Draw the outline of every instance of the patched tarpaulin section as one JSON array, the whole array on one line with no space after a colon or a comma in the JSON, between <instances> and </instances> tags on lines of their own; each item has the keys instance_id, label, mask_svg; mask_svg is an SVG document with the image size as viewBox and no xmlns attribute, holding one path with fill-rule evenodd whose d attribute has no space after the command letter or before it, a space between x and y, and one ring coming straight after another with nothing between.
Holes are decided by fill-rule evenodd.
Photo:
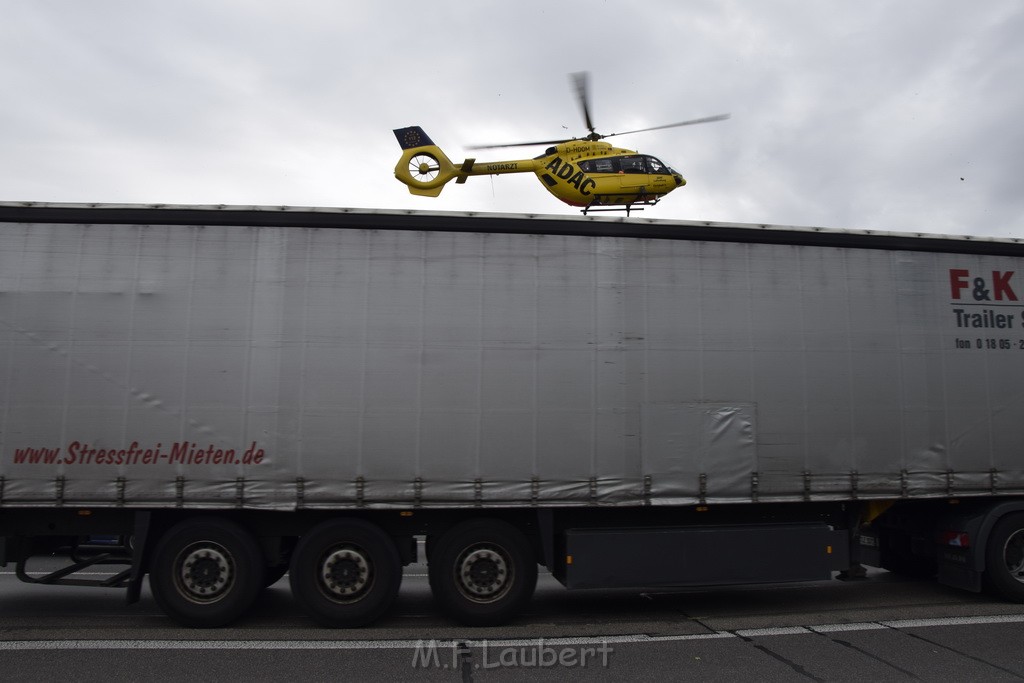
<instances>
[{"instance_id":1,"label":"patched tarpaulin section","mask_svg":"<svg viewBox=\"0 0 1024 683\"><path fill-rule=\"evenodd\" d=\"M1024 492L1024 288L1022 259L1011 256L607 236L200 225L20 224L0 225L0 504L291 508L447 506L628 505L974 495Z\"/></svg>"},{"instance_id":2,"label":"patched tarpaulin section","mask_svg":"<svg viewBox=\"0 0 1024 683\"><path fill-rule=\"evenodd\" d=\"M662 503L719 502L747 498L756 484L757 468L755 433L755 407L751 405L728 405L712 403L656 404L642 406L643 424L641 434L643 468L650 497Z\"/></svg>"}]
</instances>

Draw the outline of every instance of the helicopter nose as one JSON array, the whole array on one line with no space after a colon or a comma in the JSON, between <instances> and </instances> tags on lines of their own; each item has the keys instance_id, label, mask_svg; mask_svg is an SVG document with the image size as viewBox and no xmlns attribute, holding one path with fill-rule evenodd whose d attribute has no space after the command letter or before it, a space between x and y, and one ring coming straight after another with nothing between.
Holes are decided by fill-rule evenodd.
<instances>
[{"instance_id":1,"label":"helicopter nose","mask_svg":"<svg viewBox=\"0 0 1024 683\"><path fill-rule=\"evenodd\" d=\"M675 174L674 177L677 187L678 187L682 186L686 184L686 180L679 174Z\"/></svg>"}]
</instances>

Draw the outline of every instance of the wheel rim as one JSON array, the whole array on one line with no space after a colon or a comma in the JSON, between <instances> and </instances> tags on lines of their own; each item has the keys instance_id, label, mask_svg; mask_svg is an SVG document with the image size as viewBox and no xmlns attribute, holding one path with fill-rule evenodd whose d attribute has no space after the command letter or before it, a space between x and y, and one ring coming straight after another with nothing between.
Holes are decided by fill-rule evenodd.
<instances>
[{"instance_id":1,"label":"wheel rim","mask_svg":"<svg viewBox=\"0 0 1024 683\"><path fill-rule=\"evenodd\" d=\"M185 547L178 555L175 562L175 584L179 593L190 601L200 604L208 604L222 599L230 590L234 584L236 574L232 555L223 545L210 541L199 541Z\"/></svg>"},{"instance_id":2,"label":"wheel rim","mask_svg":"<svg viewBox=\"0 0 1024 683\"><path fill-rule=\"evenodd\" d=\"M1024 529L1020 529L1009 536L1004 546L1003 553L1004 560L1007 570L1012 578L1019 582L1024 583Z\"/></svg>"},{"instance_id":3,"label":"wheel rim","mask_svg":"<svg viewBox=\"0 0 1024 683\"><path fill-rule=\"evenodd\" d=\"M460 555L455 566L456 584L463 595L470 600L479 603L490 603L501 599L507 594L513 583L512 562L507 552L501 547L488 544L478 544L466 548Z\"/></svg>"},{"instance_id":4,"label":"wheel rim","mask_svg":"<svg viewBox=\"0 0 1024 683\"><path fill-rule=\"evenodd\" d=\"M318 584L324 595L335 602L348 604L361 600L370 590L373 584L374 576L372 561L365 551L357 546L348 544L334 547L324 553L319 564Z\"/></svg>"},{"instance_id":5,"label":"wheel rim","mask_svg":"<svg viewBox=\"0 0 1024 683\"><path fill-rule=\"evenodd\" d=\"M409 174L416 180L420 182L428 182L437 178L440 170L439 162L433 155L422 153L412 157L409 162Z\"/></svg>"}]
</instances>

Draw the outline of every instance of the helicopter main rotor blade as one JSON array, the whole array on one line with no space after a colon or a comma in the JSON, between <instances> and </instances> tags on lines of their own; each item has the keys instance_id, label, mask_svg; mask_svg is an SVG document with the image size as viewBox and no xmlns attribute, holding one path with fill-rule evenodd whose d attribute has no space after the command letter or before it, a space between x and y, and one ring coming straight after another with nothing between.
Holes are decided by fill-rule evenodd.
<instances>
[{"instance_id":1,"label":"helicopter main rotor blade","mask_svg":"<svg viewBox=\"0 0 1024 683\"><path fill-rule=\"evenodd\" d=\"M501 148L520 147L548 145L554 145L575 140L580 138L569 138L566 139L513 143L478 145L467 145L463 148L470 150L493 149Z\"/></svg>"},{"instance_id":2,"label":"helicopter main rotor blade","mask_svg":"<svg viewBox=\"0 0 1024 683\"><path fill-rule=\"evenodd\" d=\"M589 132L588 136L538 141L496 144L472 145L465 146L465 149L474 150L519 147L556 145L561 143L584 140L593 142L610 137L691 125L725 120L730 118L730 114L724 114L679 122L658 126L603 135L596 132L590 113L589 94L589 72L583 71L570 74L585 123Z\"/></svg>"},{"instance_id":3,"label":"helicopter main rotor blade","mask_svg":"<svg viewBox=\"0 0 1024 683\"><path fill-rule=\"evenodd\" d=\"M707 117L652 127L609 134L601 136L603 138L664 129L726 120L730 118L730 114L721 114Z\"/></svg>"},{"instance_id":4,"label":"helicopter main rotor blade","mask_svg":"<svg viewBox=\"0 0 1024 683\"><path fill-rule=\"evenodd\" d=\"M571 73L571 77L575 86L577 96L587 129L593 134L596 132L590 115L589 96L589 72L584 72Z\"/></svg>"}]
</instances>

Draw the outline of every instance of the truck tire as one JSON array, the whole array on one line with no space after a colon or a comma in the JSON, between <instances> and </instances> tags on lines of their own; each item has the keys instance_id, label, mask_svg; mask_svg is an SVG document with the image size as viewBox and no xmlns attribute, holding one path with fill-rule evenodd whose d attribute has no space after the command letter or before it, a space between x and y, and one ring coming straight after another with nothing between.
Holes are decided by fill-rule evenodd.
<instances>
[{"instance_id":1,"label":"truck tire","mask_svg":"<svg viewBox=\"0 0 1024 683\"><path fill-rule=\"evenodd\" d=\"M157 603L165 613L180 624L191 627L210 628L222 626L232 622L251 608L264 584L264 559L253 535L234 522L214 517L200 517L180 522L165 533L158 541L150 565L150 587Z\"/></svg>"},{"instance_id":2,"label":"truck tire","mask_svg":"<svg viewBox=\"0 0 1024 683\"><path fill-rule=\"evenodd\" d=\"M460 523L440 537L432 547L428 565L429 583L435 598L446 613L457 621L470 626L487 626L505 623L518 614L532 597L537 581L537 566L535 553L527 538L511 524L500 520L482 519Z\"/></svg>"},{"instance_id":3,"label":"truck tire","mask_svg":"<svg viewBox=\"0 0 1024 683\"><path fill-rule=\"evenodd\" d=\"M265 588L269 588L278 582L288 571L288 564L282 564L284 565L270 566L266 567L265 571L264 586Z\"/></svg>"},{"instance_id":4,"label":"truck tire","mask_svg":"<svg viewBox=\"0 0 1024 683\"><path fill-rule=\"evenodd\" d=\"M1024 602L1024 514L1018 513L1005 516L996 523L991 532L986 548L986 562L985 577L989 586L996 594L1005 599L1016 602Z\"/></svg>"},{"instance_id":5,"label":"truck tire","mask_svg":"<svg viewBox=\"0 0 1024 683\"><path fill-rule=\"evenodd\" d=\"M327 521L315 527L301 538L293 554L289 574L292 593L309 615L322 625L334 628L353 628L367 625L375 621L391 607L398 593L402 577L401 558L393 539L377 525L357 519Z\"/></svg>"}]
</instances>

